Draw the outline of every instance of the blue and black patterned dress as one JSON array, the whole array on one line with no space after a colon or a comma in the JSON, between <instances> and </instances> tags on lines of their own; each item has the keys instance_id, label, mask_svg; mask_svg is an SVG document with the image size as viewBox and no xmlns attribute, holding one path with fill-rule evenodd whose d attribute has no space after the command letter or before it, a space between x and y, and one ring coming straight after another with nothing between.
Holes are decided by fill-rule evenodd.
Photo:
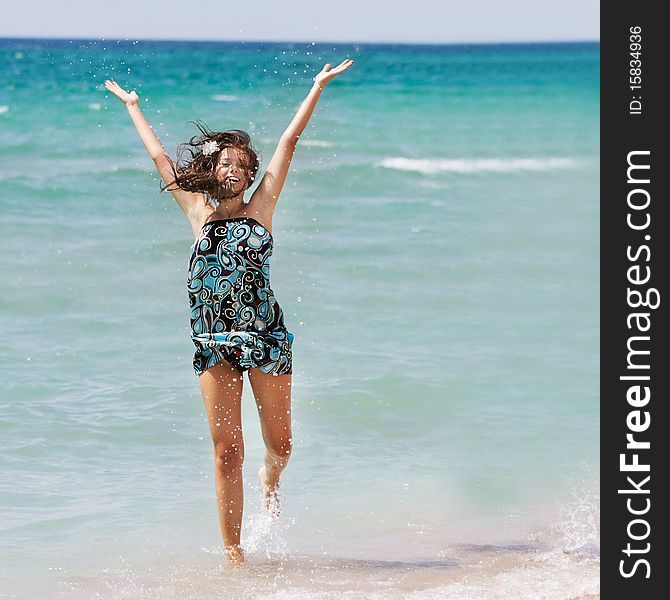
<instances>
[{"instance_id":1,"label":"blue and black patterned dress","mask_svg":"<svg viewBox=\"0 0 670 600\"><path fill-rule=\"evenodd\" d=\"M199 375L223 359L242 371L257 368L268 374L292 374L292 344L294 336L285 327L283 313L270 287L270 268L269 261L273 247L273 238L269 231L254 218L243 216L206 222L193 245L189 263L188 288L192 339L196 347L193 365L195 372Z\"/></svg>"}]
</instances>

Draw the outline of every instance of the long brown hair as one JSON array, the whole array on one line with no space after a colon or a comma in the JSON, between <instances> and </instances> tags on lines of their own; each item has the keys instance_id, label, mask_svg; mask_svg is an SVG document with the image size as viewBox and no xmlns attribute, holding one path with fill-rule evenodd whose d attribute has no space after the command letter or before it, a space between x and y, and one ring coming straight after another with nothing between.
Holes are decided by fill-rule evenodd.
<instances>
[{"instance_id":1,"label":"long brown hair","mask_svg":"<svg viewBox=\"0 0 670 600\"><path fill-rule=\"evenodd\" d=\"M249 182L247 188L251 186L257 174L259 167L258 153L252 148L250 136L244 131L235 129L219 132L211 130L201 121L192 121L202 134L193 137L186 143L179 145L176 165L173 166L174 180L168 184L161 183L161 191L171 191L173 185L185 191L206 193L209 197L219 200L225 196L225 188L215 175L220 153L224 148L231 148L237 150L244 157L242 166L246 170ZM216 142L218 146L217 150L208 155L203 154L202 147L205 142ZM190 153L190 157L185 157L186 152Z\"/></svg>"}]
</instances>

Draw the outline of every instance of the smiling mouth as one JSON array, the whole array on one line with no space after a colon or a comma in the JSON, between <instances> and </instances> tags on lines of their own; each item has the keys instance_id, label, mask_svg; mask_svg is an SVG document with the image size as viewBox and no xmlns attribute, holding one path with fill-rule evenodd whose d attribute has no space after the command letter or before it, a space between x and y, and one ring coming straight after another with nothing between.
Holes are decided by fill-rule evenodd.
<instances>
[{"instance_id":1,"label":"smiling mouth","mask_svg":"<svg viewBox=\"0 0 670 600\"><path fill-rule=\"evenodd\" d=\"M239 183L240 181L240 179L236 177L227 177L225 180L226 183Z\"/></svg>"}]
</instances>

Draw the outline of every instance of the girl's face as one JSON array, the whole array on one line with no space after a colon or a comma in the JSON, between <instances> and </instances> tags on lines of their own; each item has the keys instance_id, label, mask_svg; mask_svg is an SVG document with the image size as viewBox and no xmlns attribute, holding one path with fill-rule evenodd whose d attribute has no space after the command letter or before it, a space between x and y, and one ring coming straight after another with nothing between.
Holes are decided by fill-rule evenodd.
<instances>
[{"instance_id":1,"label":"girl's face","mask_svg":"<svg viewBox=\"0 0 670 600\"><path fill-rule=\"evenodd\" d=\"M249 175L246 163L245 156L240 152L233 148L224 148L220 153L216 170L216 177L221 183L224 190L228 193L234 196L242 192L248 187L249 181Z\"/></svg>"}]
</instances>

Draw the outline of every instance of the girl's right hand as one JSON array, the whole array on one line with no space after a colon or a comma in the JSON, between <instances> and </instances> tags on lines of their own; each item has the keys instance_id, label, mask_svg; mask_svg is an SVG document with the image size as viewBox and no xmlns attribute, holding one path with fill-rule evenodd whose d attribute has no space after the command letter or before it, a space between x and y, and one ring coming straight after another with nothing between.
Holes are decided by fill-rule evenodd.
<instances>
[{"instance_id":1,"label":"girl's right hand","mask_svg":"<svg viewBox=\"0 0 670 600\"><path fill-rule=\"evenodd\" d=\"M106 88L120 99L124 103L126 107L139 106L139 97L135 91L128 92L119 86L115 81L111 80L106 80L105 83Z\"/></svg>"}]
</instances>

